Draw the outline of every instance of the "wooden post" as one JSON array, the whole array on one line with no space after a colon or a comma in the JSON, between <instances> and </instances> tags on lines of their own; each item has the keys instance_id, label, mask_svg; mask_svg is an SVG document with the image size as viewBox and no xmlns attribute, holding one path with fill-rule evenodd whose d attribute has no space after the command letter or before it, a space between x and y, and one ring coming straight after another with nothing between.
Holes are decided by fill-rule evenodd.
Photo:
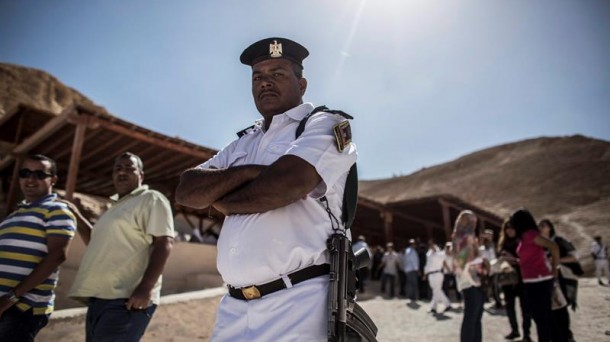
<instances>
[{"instance_id":1,"label":"wooden post","mask_svg":"<svg viewBox=\"0 0 610 342\"><path fill-rule=\"evenodd\" d=\"M449 209L450 210L449 206L443 201L439 201L440 204L442 208L443 221L443 225L445 230L447 242L451 240L452 231L450 215Z\"/></svg>"},{"instance_id":2,"label":"wooden post","mask_svg":"<svg viewBox=\"0 0 610 342\"><path fill-rule=\"evenodd\" d=\"M427 240L433 239L434 237L433 231L433 227L429 225L427 225L426 228Z\"/></svg>"},{"instance_id":3,"label":"wooden post","mask_svg":"<svg viewBox=\"0 0 610 342\"><path fill-rule=\"evenodd\" d=\"M383 212L382 210L382 216L384 220L384 228L386 243L389 242L393 242L393 226L392 228L393 219L392 212L388 210L384 210Z\"/></svg>"},{"instance_id":4,"label":"wooden post","mask_svg":"<svg viewBox=\"0 0 610 342\"><path fill-rule=\"evenodd\" d=\"M66 183L66 200L72 201L76 186L77 177L84 140L87 127L88 123L87 120L88 116L84 116L79 119L76 125L69 167L67 180Z\"/></svg>"},{"instance_id":5,"label":"wooden post","mask_svg":"<svg viewBox=\"0 0 610 342\"><path fill-rule=\"evenodd\" d=\"M19 181L18 172L22 165L24 157L20 156L17 156L15 162L8 194L6 204L6 210L3 217L8 216L12 212L15 205L17 194L18 189L19 191Z\"/></svg>"}]
</instances>

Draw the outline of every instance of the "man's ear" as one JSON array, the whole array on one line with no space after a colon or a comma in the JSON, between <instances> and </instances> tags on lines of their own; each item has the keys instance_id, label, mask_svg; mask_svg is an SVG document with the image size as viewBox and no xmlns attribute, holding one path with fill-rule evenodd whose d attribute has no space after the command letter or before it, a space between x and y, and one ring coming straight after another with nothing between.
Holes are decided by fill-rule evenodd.
<instances>
[{"instance_id":1,"label":"man's ear","mask_svg":"<svg viewBox=\"0 0 610 342\"><path fill-rule=\"evenodd\" d=\"M51 177L51 186L53 186L57 183L58 177L59 176L55 175Z\"/></svg>"},{"instance_id":2,"label":"man's ear","mask_svg":"<svg viewBox=\"0 0 610 342\"><path fill-rule=\"evenodd\" d=\"M307 87L307 80L304 78L300 78L299 81L299 86L301 94L302 95L304 95Z\"/></svg>"}]
</instances>

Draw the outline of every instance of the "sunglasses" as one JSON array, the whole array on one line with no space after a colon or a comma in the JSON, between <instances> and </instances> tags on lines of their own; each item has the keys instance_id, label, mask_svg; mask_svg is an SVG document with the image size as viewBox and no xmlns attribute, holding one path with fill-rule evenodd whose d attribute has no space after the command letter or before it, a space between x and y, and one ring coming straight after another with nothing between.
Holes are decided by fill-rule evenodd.
<instances>
[{"instance_id":1,"label":"sunglasses","mask_svg":"<svg viewBox=\"0 0 610 342\"><path fill-rule=\"evenodd\" d=\"M19 178L25 179L30 178L30 176L34 175L36 179L41 180L43 180L49 177L50 177L54 176L45 172L41 170L32 170L25 168L18 171Z\"/></svg>"}]
</instances>

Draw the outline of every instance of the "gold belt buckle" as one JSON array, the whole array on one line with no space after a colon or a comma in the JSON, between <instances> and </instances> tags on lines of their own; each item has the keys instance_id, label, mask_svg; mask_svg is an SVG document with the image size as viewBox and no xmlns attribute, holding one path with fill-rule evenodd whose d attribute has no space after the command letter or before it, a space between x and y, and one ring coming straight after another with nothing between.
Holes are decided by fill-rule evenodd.
<instances>
[{"instance_id":1,"label":"gold belt buckle","mask_svg":"<svg viewBox=\"0 0 610 342\"><path fill-rule=\"evenodd\" d=\"M251 287L243 288L241 289L243 296L248 300L257 299L261 297L261 295L259 291L256 287L257 286L249 286Z\"/></svg>"}]
</instances>

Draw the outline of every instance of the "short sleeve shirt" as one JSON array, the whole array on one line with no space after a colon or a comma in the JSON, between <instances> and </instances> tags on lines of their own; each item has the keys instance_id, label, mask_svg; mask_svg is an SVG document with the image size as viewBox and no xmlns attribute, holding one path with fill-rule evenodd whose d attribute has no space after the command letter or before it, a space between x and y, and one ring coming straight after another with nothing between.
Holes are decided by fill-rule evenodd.
<instances>
[{"instance_id":1,"label":"short sleeve shirt","mask_svg":"<svg viewBox=\"0 0 610 342\"><path fill-rule=\"evenodd\" d=\"M32 271L48 254L46 238L51 236L70 239L75 235L76 225L74 216L66 204L56 201L57 196L53 193L31 203L22 203L17 210L0 223L0 296L5 294L24 280ZM58 280L59 270L55 269L48 278L20 297L16 307L22 311L33 308L33 315L49 314L53 311L54 297L54 290Z\"/></svg>"},{"instance_id":2,"label":"short sleeve shirt","mask_svg":"<svg viewBox=\"0 0 610 342\"><path fill-rule=\"evenodd\" d=\"M90 297L109 299L129 298L141 280L148 265L150 254L152 250L153 237L167 236L174 237L173 218L169 202L165 196L157 191L148 189L147 185L142 185L131 193L117 200L109 210L103 214L93 227L90 243L87 247L69 295L71 297L85 301ZM158 303L160 295L161 283L161 276L152 290L152 303Z\"/></svg>"},{"instance_id":3,"label":"short sleeve shirt","mask_svg":"<svg viewBox=\"0 0 610 342\"><path fill-rule=\"evenodd\" d=\"M224 281L233 286L238 287L261 284L307 266L329 262L326 253L326 241L332 231L329 215L318 199L325 196L332 212L340 221L342 200L347 173L356 160L356 146L352 143L339 153L332 127L346 120L338 115L321 112L310 117L302 134L295 139L296 130L299 123L314 108L312 104L305 103L281 114L275 115L267 131L263 129L262 121L258 121L253 128L227 146L211 159L198 167L204 169L222 169L242 165L270 165L284 155L294 155L304 160L314 167L322 180L308 196L286 206L263 213L231 215L226 217L217 245L218 249L217 265Z\"/></svg>"}]
</instances>

